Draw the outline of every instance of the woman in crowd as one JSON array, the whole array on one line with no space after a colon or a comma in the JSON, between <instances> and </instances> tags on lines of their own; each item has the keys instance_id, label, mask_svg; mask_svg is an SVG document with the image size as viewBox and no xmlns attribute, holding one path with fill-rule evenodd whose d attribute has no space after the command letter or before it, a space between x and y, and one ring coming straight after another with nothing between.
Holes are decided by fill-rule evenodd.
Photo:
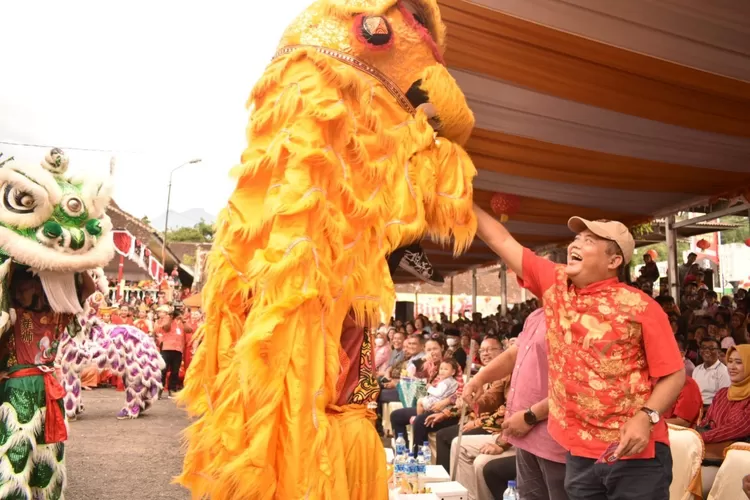
<instances>
[{"instance_id":1,"label":"woman in crowd","mask_svg":"<svg viewBox=\"0 0 750 500\"><path fill-rule=\"evenodd\" d=\"M414 334L423 335L430 332L425 332L425 323L423 318L421 317L417 317L414 322L415 332L414 330Z\"/></svg>"},{"instance_id":2,"label":"woman in crowd","mask_svg":"<svg viewBox=\"0 0 750 500\"><path fill-rule=\"evenodd\" d=\"M442 428L457 424L457 418L449 419L428 430L425 424L426 419L434 412L440 412L456 401L463 387L463 378L460 369L455 379L459 382L459 388L456 394L441 401L432 406L432 410L418 415L416 408L404 408L394 411L391 415L391 424L395 434L403 433L407 440L406 426L411 423L413 430L414 443L410 443L415 449L427 439L427 433L436 431ZM440 335L432 335L425 345L425 360L421 367L414 365L417 369L415 373L415 378L423 378L429 383L433 383L437 376L439 367L447 348L446 340Z\"/></svg>"},{"instance_id":3,"label":"woman in crowd","mask_svg":"<svg viewBox=\"0 0 750 500\"><path fill-rule=\"evenodd\" d=\"M747 440L750 436L750 345L744 344L730 348L727 357L727 367L731 381L730 387L721 389L716 393L703 421L698 429L706 446L706 460L702 470L704 497L708 494L722 460L724 449L734 442Z\"/></svg>"},{"instance_id":4,"label":"woman in crowd","mask_svg":"<svg viewBox=\"0 0 750 500\"><path fill-rule=\"evenodd\" d=\"M383 327L377 334L375 338L375 372L378 374L383 373L388 367L390 362L392 349L388 341L386 330Z\"/></svg>"},{"instance_id":5,"label":"woman in crowd","mask_svg":"<svg viewBox=\"0 0 750 500\"><path fill-rule=\"evenodd\" d=\"M700 431L705 444L729 443L750 438L750 345L745 344L730 348L727 357L727 367L730 376L731 386L717 391L702 423Z\"/></svg>"},{"instance_id":6,"label":"woman in crowd","mask_svg":"<svg viewBox=\"0 0 750 500\"><path fill-rule=\"evenodd\" d=\"M416 329L414 323L409 321L410 322L406 322L405 327L405 331L407 335L408 336L409 336L416 333Z\"/></svg>"}]
</instances>

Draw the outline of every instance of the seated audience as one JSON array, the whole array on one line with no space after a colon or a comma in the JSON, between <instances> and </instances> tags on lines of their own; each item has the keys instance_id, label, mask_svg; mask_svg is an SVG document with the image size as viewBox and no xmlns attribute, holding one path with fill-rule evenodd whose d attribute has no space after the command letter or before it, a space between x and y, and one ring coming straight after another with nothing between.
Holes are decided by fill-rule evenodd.
<instances>
[{"instance_id":1,"label":"seated audience","mask_svg":"<svg viewBox=\"0 0 750 500\"><path fill-rule=\"evenodd\" d=\"M432 411L426 411L418 416L416 408L402 408L391 413L391 425L395 434L403 433L408 445L410 445L406 431L406 425L412 425L414 443L411 443L415 450L427 440L427 434L428 430L425 425L425 421L432 413L440 411L455 403L460 394L463 384L462 373L459 366L459 371L456 377L459 386L456 393L441 400L432 405ZM422 367L416 373L417 378L426 379L428 383L432 383L438 374L438 367L447 347L444 336L433 334L426 343L425 348L427 355ZM449 422L445 422L446 426L454 425L457 421L456 419Z\"/></svg>"},{"instance_id":2,"label":"seated audience","mask_svg":"<svg viewBox=\"0 0 750 500\"><path fill-rule=\"evenodd\" d=\"M427 395L417 400L417 415L421 414L427 411L432 411L434 405L446 398L453 396L458 390L459 385L455 378L459 370L458 365L454 359L450 358L446 358L441 362L438 375L427 389Z\"/></svg>"},{"instance_id":3,"label":"seated audience","mask_svg":"<svg viewBox=\"0 0 750 500\"><path fill-rule=\"evenodd\" d=\"M723 325L718 328L718 337L721 343L721 348L727 350L737 344L734 339L730 334L730 327L727 325Z\"/></svg>"},{"instance_id":4,"label":"seated audience","mask_svg":"<svg viewBox=\"0 0 750 500\"><path fill-rule=\"evenodd\" d=\"M687 357L687 345L685 341L682 337L677 337L678 348L684 359L685 368L687 377L692 377L693 372L695 368L695 364Z\"/></svg>"},{"instance_id":5,"label":"seated audience","mask_svg":"<svg viewBox=\"0 0 750 500\"><path fill-rule=\"evenodd\" d=\"M473 435L468 435L462 438L460 451L455 452L457 460L456 465L456 481L463 485L468 491L468 500L490 500L494 498L502 499L502 491L499 496L494 496L489 485L504 479L507 487L507 481L515 478L515 457L512 452L511 446L498 434L485 436ZM502 467L491 481L486 480L485 468L491 464L500 461Z\"/></svg>"},{"instance_id":6,"label":"seated audience","mask_svg":"<svg viewBox=\"0 0 750 500\"><path fill-rule=\"evenodd\" d=\"M505 412L505 394L509 381L509 377L495 381L485 386L485 391L477 400L471 411L467 411L468 420L464 425L463 431L464 435L488 435L499 432ZM450 470L450 452L452 440L458 435L458 425L454 425L442 429L437 432L436 441L437 450L436 463L443 466L446 470ZM480 346L480 356L483 366L487 365L502 352L500 341L494 337L486 337ZM438 424L450 419L455 421L460 415L460 408L458 404L445 409L440 413L435 413L427 418L425 424L431 431Z\"/></svg>"},{"instance_id":7,"label":"seated audience","mask_svg":"<svg viewBox=\"0 0 750 500\"><path fill-rule=\"evenodd\" d=\"M387 338L387 330L383 329L378 332L374 340L375 344L374 348L375 352L375 370L376 374L386 373L384 372L389 366L391 355L391 347Z\"/></svg>"},{"instance_id":8,"label":"seated audience","mask_svg":"<svg viewBox=\"0 0 750 500\"><path fill-rule=\"evenodd\" d=\"M693 372L692 376L698 384L701 390L704 407L711 404L715 395L718 391L731 385L729 374L726 366L722 364L719 358L720 354L720 345L718 341L713 338L704 338L700 344L703 363L697 366Z\"/></svg>"},{"instance_id":9,"label":"seated audience","mask_svg":"<svg viewBox=\"0 0 750 500\"><path fill-rule=\"evenodd\" d=\"M406 370L407 365L415 358L424 356L422 340L423 341L422 337L418 335L410 335L403 343L403 356L401 360L394 363L383 378L379 380L381 386L381 390L378 397L377 416L376 425L379 432L383 433L381 418L383 405L387 403L400 401L397 386L401 376Z\"/></svg>"},{"instance_id":10,"label":"seated audience","mask_svg":"<svg viewBox=\"0 0 750 500\"><path fill-rule=\"evenodd\" d=\"M724 450L734 442L747 440L750 436L750 345L744 344L730 349L727 360L731 383L730 387L720 389L716 394L710 407L698 430L706 446L705 458L702 471L704 499L710 490L723 458Z\"/></svg>"},{"instance_id":11,"label":"seated audience","mask_svg":"<svg viewBox=\"0 0 750 500\"><path fill-rule=\"evenodd\" d=\"M716 443L731 442L750 438L750 345L742 345L730 348L727 359L730 386L719 389L716 393L699 430L705 443Z\"/></svg>"},{"instance_id":12,"label":"seated audience","mask_svg":"<svg viewBox=\"0 0 750 500\"><path fill-rule=\"evenodd\" d=\"M448 346L448 355L453 357L461 368L466 368L467 351L465 351L461 342L461 332L457 329L453 328L449 328L445 330L446 341Z\"/></svg>"}]
</instances>

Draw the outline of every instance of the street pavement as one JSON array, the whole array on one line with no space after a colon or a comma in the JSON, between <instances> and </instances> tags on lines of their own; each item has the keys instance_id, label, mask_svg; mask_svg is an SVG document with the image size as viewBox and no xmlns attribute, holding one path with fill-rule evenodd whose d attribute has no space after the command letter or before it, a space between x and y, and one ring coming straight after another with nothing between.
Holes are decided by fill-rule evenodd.
<instances>
[{"instance_id":1,"label":"street pavement","mask_svg":"<svg viewBox=\"0 0 750 500\"><path fill-rule=\"evenodd\" d=\"M125 394L111 389L98 389L82 393L85 410L78 420L70 423L70 433L65 452L67 465L68 485L65 495L67 500L187 500L191 497L186 490L179 486L170 484L173 477L180 473L182 465L181 432L188 424L188 416L171 400L156 401L150 410L138 419L118 421L115 417L125 401Z\"/></svg>"}]
</instances>

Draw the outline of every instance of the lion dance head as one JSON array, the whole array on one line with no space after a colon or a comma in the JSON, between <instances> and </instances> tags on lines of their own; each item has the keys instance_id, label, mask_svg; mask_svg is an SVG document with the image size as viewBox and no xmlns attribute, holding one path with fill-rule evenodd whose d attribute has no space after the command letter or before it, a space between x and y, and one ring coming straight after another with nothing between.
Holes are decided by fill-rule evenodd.
<instances>
[{"instance_id":1,"label":"lion dance head","mask_svg":"<svg viewBox=\"0 0 750 500\"><path fill-rule=\"evenodd\" d=\"M336 437L326 417L326 407L337 400L341 325L349 313L361 324L378 322L382 311L390 316L396 295L386 259L395 250L426 237L462 252L472 241L476 227L472 206L472 180L477 171L462 148L475 122L462 93L444 65L445 32L435 0L319 0L304 12L286 29L275 56L249 98L248 145L233 172L237 187L219 217L214 246L208 260L208 281L202 293L206 321L198 335L201 343L189 368L181 401L196 419L187 432L188 450L180 483L191 489L194 498L233 499L330 498L335 489Z\"/></svg>"}]
</instances>

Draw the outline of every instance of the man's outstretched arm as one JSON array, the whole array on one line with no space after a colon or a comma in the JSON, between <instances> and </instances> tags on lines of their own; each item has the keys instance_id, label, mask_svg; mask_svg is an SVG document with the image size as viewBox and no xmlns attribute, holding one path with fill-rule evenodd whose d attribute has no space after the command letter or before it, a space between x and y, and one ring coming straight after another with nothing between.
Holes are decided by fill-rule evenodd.
<instances>
[{"instance_id":1,"label":"man's outstretched arm","mask_svg":"<svg viewBox=\"0 0 750 500\"><path fill-rule=\"evenodd\" d=\"M504 226L480 207L474 203L474 209L477 219L477 236L485 242L490 248L495 253L504 261L508 268L515 272L518 277L523 278L522 272L523 264L523 246L515 240Z\"/></svg>"}]
</instances>

